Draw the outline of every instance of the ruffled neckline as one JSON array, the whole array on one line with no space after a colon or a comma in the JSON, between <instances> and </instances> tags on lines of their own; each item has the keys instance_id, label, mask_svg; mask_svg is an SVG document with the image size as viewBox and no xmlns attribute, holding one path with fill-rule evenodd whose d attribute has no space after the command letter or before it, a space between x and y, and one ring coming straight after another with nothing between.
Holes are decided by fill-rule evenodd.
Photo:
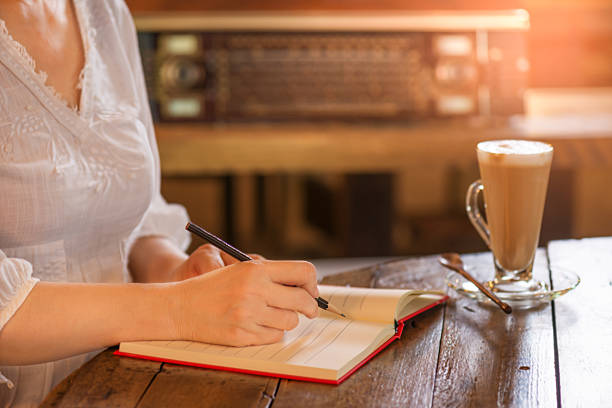
<instances>
[{"instance_id":1,"label":"ruffled neckline","mask_svg":"<svg viewBox=\"0 0 612 408\"><path fill-rule=\"evenodd\" d=\"M65 98L51 85L47 83L48 76L46 72L42 70L37 70L35 61L25 47L18 41L14 39L7 29L5 21L0 18L0 36L3 36L21 63L44 88L58 101L67 108L78 114L83 111L85 99L83 95L90 65L89 51L91 48L94 33L89 20L89 14L82 5L80 0L73 0L73 4L84 52L84 63L79 74L76 89L82 90L79 99L79 104L75 106L71 106Z\"/></svg>"}]
</instances>

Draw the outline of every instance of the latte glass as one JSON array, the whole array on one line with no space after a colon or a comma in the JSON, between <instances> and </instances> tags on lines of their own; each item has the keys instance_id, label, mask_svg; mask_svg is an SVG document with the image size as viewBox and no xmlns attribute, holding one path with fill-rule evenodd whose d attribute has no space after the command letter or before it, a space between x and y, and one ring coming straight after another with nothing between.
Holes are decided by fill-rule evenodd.
<instances>
[{"instance_id":1,"label":"latte glass","mask_svg":"<svg viewBox=\"0 0 612 408\"><path fill-rule=\"evenodd\" d=\"M481 179L473 183L468 190L466 200L466 210L470 220L493 254L495 269L495 277L486 284L501 298L510 300L518 295L522 298L531 294L536 295L547 289L545 284L533 279L532 270L540 232L553 151L552 146L543 142L520 140L498 140L482 142L477 145L477 153ZM486 222L479 209L478 197L481 191L484 195Z\"/></svg>"}]
</instances>

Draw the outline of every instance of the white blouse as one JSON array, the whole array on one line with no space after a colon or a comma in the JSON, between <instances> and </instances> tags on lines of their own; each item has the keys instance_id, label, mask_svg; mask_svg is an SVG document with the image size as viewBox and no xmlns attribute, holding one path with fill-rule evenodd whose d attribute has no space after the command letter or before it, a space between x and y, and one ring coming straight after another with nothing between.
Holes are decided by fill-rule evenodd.
<instances>
[{"instance_id":1,"label":"white blouse","mask_svg":"<svg viewBox=\"0 0 612 408\"><path fill-rule=\"evenodd\" d=\"M189 244L189 234L183 229L188 217L183 207L166 203L160 194L160 166L133 21L123 0L74 0L85 50L86 62L80 77L81 97L79 111L71 109L45 82L46 74L37 71L34 63L23 47L11 38L4 23L0 19L0 330L20 307L38 280L61 282L125 282L130 279L126 264L131 243L140 236L159 235L170 237L184 250ZM0 372L0 406L36 406L56 384L90 357L91 353L59 361L29 366L2 366Z\"/></svg>"}]
</instances>

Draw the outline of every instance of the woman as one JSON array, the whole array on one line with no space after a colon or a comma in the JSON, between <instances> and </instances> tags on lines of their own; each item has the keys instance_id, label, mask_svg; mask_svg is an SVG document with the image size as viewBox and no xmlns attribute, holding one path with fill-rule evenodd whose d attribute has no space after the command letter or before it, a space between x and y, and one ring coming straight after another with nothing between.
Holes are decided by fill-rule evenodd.
<instances>
[{"instance_id":1,"label":"woman","mask_svg":"<svg viewBox=\"0 0 612 408\"><path fill-rule=\"evenodd\" d=\"M159 193L159 162L132 18L122 0L5 0L0 3L0 368L0 406L35 406L63 378L92 356L93 351L124 341L151 339L185 339L232 345L262 344L278 341L285 331L297 325L297 311L314 318L318 311L313 297L318 296L314 268L306 262L256 261L241 263L207 245L188 256L183 252L190 240L183 228L187 220L183 207L167 204Z\"/></svg>"}]
</instances>

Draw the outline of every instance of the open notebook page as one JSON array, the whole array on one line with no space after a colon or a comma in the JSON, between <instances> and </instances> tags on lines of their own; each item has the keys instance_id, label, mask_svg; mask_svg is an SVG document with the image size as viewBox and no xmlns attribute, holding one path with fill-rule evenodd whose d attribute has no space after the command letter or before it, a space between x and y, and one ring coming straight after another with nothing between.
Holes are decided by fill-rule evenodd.
<instances>
[{"instance_id":1,"label":"open notebook page","mask_svg":"<svg viewBox=\"0 0 612 408\"><path fill-rule=\"evenodd\" d=\"M406 290L374 290L355 288L320 286L320 295L347 312L352 317L372 317L372 321L346 319L322 310L320 316L312 320L300 315L299 324L296 328L285 333L283 340L277 343L262 346L232 347L184 341L157 341L122 343L120 348L122 352L196 363L311 377L337 379L388 339L395 333L393 322L395 312L399 299Z\"/></svg>"},{"instance_id":2,"label":"open notebook page","mask_svg":"<svg viewBox=\"0 0 612 408\"><path fill-rule=\"evenodd\" d=\"M377 323L356 321L339 318L326 312L317 318L311 320L301 315L298 327L286 333L282 342L261 346L231 347L184 341L157 341L121 343L120 351L165 359L290 375L331 379L336 379L358 362L370 353L366 352L375 345L381 344L394 333L393 326Z\"/></svg>"},{"instance_id":3,"label":"open notebook page","mask_svg":"<svg viewBox=\"0 0 612 408\"><path fill-rule=\"evenodd\" d=\"M440 291L430 291L403 289L391 289L361 288L319 285L320 296L336 306L346 313L352 319L392 324L395 319L399 319L425 307L445 295Z\"/></svg>"}]
</instances>

